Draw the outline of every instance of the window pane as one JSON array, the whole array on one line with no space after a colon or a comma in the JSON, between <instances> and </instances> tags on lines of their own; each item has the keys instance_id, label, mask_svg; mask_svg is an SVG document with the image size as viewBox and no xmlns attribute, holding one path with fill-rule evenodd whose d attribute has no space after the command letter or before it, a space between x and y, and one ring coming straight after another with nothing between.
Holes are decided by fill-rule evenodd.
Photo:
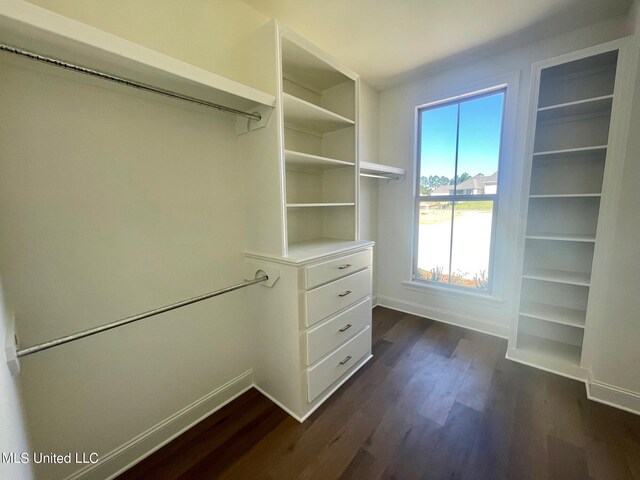
<instances>
[{"instance_id":1,"label":"window pane","mask_svg":"<svg viewBox=\"0 0 640 480\"><path fill-rule=\"evenodd\" d=\"M488 287L494 201L461 201L455 203L451 264L451 283L474 288L484 289Z\"/></svg>"},{"instance_id":2,"label":"window pane","mask_svg":"<svg viewBox=\"0 0 640 480\"><path fill-rule=\"evenodd\" d=\"M420 112L419 160L418 164L420 183L419 196L431 196L430 201L420 202L415 278L488 291L490 287L493 220L498 190L498 168L501 142L504 104L506 97L506 89L465 97L442 106L427 107ZM474 195L484 195L492 199L487 201L473 199ZM455 203L442 201L455 194L457 199Z\"/></svg>"},{"instance_id":3,"label":"window pane","mask_svg":"<svg viewBox=\"0 0 640 480\"><path fill-rule=\"evenodd\" d=\"M504 92L460 103L459 143L458 150L457 185L456 193L462 195L497 194L497 178L502 124Z\"/></svg>"},{"instance_id":4,"label":"window pane","mask_svg":"<svg viewBox=\"0 0 640 480\"><path fill-rule=\"evenodd\" d=\"M420 202L418 245L418 256L416 277L420 279L448 283L449 279L449 270L452 208L450 202Z\"/></svg>"},{"instance_id":5,"label":"window pane","mask_svg":"<svg viewBox=\"0 0 640 480\"><path fill-rule=\"evenodd\" d=\"M421 144L420 167L420 195L449 195L449 184L455 175L458 104L425 110L421 114Z\"/></svg>"}]
</instances>

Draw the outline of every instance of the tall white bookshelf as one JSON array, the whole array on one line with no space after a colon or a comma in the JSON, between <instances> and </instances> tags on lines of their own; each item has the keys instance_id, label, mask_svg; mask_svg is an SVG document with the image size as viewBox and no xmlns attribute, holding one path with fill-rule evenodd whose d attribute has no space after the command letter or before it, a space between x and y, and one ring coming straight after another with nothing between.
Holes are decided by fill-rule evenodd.
<instances>
[{"instance_id":1,"label":"tall white bookshelf","mask_svg":"<svg viewBox=\"0 0 640 480\"><path fill-rule=\"evenodd\" d=\"M530 155L527 214L520 290L515 326L508 357L571 377L585 379L585 371L581 366L594 258L602 197L619 58L619 48L588 53L568 61L549 62L534 69L534 85L538 86L534 104L536 109Z\"/></svg>"}]
</instances>

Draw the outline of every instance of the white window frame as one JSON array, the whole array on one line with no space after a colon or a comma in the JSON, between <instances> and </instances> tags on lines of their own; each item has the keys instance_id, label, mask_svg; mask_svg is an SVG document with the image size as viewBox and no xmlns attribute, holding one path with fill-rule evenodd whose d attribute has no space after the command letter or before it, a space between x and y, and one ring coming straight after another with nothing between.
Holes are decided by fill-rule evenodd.
<instances>
[{"instance_id":1,"label":"white window frame","mask_svg":"<svg viewBox=\"0 0 640 480\"><path fill-rule=\"evenodd\" d=\"M436 282L415 278L417 259L417 242L419 230L419 192L420 182L418 165L420 153L419 144L421 133L419 129L420 112L427 106L433 106L484 93L504 89L506 93L503 108L503 122L498 173L499 181L497 192L502 204L513 201L512 183L517 183L515 176L519 170L515 164L515 128L518 100L518 93L520 70L511 72L476 82L471 82L427 96L415 97L413 102L414 134L414 175L413 208L411 212L411 222L413 230L411 249L407 266L408 280L401 283L410 290L442 294L449 296L462 296L485 301L503 303L504 291L511 275L509 267L513 262L508 259L508 247L505 229L508 228L507 208L495 209L492 231L492 252L490 256L491 288L481 290L452 284Z\"/></svg>"}]
</instances>

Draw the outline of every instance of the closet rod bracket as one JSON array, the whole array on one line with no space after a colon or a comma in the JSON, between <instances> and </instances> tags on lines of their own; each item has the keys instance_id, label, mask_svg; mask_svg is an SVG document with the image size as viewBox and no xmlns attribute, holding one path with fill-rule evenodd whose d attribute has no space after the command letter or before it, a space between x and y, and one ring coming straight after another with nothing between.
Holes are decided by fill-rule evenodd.
<instances>
[{"instance_id":1,"label":"closet rod bracket","mask_svg":"<svg viewBox=\"0 0 640 480\"><path fill-rule=\"evenodd\" d=\"M266 127L272 115L274 108L264 105L258 105L251 109L250 113L260 118L258 120L250 118L245 118L238 116L236 120L236 135L241 135Z\"/></svg>"},{"instance_id":2,"label":"closet rod bracket","mask_svg":"<svg viewBox=\"0 0 640 480\"><path fill-rule=\"evenodd\" d=\"M8 321L6 326L4 348L7 365L12 375L17 375L20 371L20 365L17 352L19 347L18 338L15 329L15 314L11 313L8 316Z\"/></svg>"},{"instance_id":3,"label":"closet rod bracket","mask_svg":"<svg viewBox=\"0 0 640 480\"><path fill-rule=\"evenodd\" d=\"M246 261L244 268L244 276L245 280L249 281L255 278L258 278L262 276L268 276L267 280L260 283L261 286L270 288L273 287L280 277L280 270L269 266L254 262Z\"/></svg>"}]
</instances>

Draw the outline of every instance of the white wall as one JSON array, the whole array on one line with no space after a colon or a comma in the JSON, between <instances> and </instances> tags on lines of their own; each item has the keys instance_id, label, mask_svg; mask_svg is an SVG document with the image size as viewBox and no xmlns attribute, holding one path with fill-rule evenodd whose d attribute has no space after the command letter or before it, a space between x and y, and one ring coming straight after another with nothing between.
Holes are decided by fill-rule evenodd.
<instances>
[{"instance_id":1,"label":"white wall","mask_svg":"<svg viewBox=\"0 0 640 480\"><path fill-rule=\"evenodd\" d=\"M438 71L420 80L382 92L380 96L380 158L406 168L408 173L406 182L398 185L389 185L379 190L378 260L378 303L395 308L505 336L512 321L515 280L515 254L521 199L522 170L527 128L531 63L611 40L625 35L625 19L621 18L598 24L505 53ZM495 295L498 300L483 300L473 296L441 293L437 290L422 290L408 287L401 282L410 280L413 212L414 158L414 108L427 98L441 95L445 97L458 87L519 71L520 78L516 120L510 139L515 142L512 157L503 159L494 277L497 283Z\"/></svg>"},{"instance_id":2,"label":"white wall","mask_svg":"<svg viewBox=\"0 0 640 480\"><path fill-rule=\"evenodd\" d=\"M378 163L379 103L379 93L366 83L361 81L360 87L359 141L358 145L360 162L364 161ZM359 208L359 217L360 239L377 241L378 221L378 188L380 180L366 177L360 177ZM372 295L375 299L377 292L377 246L373 248L373 276Z\"/></svg>"},{"instance_id":3,"label":"white wall","mask_svg":"<svg viewBox=\"0 0 640 480\"><path fill-rule=\"evenodd\" d=\"M242 165L239 158L234 116L77 76L11 59L0 65L0 125L0 267L8 307L15 312L22 345L31 345L239 282L243 277L244 215ZM251 369L250 324L245 312L247 290L233 293L22 359L20 378L33 451L54 452L97 452L103 456ZM40 465L35 467L39 478L59 479L81 467L77 465Z\"/></svg>"},{"instance_id":4,"label":"white wall","mask_svg":"<svg viewBox=\"0 0 640 480\"><path fill-rule=\"evenodd\" d=\"M0 394L3 398L0 402L0 447L0 454L13 453L18 456L25 452L31 452L27 440L27 435L23 416L20 385L17 377L11 375L6 365L0 365ZM31 464L13 463L5 463L0 461L0 478L16 480L26 480L32 478ZM0 287L0 342L5 342L7 323L9 319L8 313L5 308L1 284ZM4 355L0 355L0 358L4 360Z\"/></svg>"}]
</instances>

